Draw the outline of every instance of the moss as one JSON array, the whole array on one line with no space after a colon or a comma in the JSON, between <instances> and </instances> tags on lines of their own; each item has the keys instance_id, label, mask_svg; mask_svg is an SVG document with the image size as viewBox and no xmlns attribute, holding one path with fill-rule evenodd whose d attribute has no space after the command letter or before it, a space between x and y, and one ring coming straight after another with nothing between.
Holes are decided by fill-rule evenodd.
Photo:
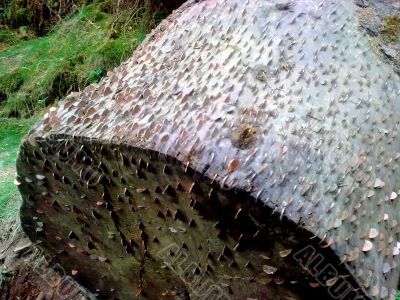
<instances>
[{"instance_id":1,"label":"moss","mask_svg":"<svg viewBox=\"0 0 400 300\"><path fill-rule=\"evenodd\" d=\"M391 43L400 41L400 17L398 16L385 16L383 19L383 31L382 29L383 38L387 41Z\"/></svg>"}]
</instances>

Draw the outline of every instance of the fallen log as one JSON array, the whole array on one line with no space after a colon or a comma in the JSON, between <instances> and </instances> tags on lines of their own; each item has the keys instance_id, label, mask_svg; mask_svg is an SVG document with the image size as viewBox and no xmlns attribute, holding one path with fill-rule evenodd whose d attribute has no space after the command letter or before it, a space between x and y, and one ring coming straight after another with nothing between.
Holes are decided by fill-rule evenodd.
<instances>
[{"instance_id":1,"label":"fallen log","mask_svg":"<svg viewBox=\"0 0 400 300\"><path fill-rule=\"evenodd\" d=\"M399 213L400 144L399 76L377 55L358 26L354 4L340 1L305 1L289 2L206 0L189 1L162 23L129 59L100 82L70 96L48 112L23 141L17 164L17 183L23 197L21 216L24 230L74 278L101 298L130 299L330 299L394 298L399 277Z\"/></svg>"}]
</instances>

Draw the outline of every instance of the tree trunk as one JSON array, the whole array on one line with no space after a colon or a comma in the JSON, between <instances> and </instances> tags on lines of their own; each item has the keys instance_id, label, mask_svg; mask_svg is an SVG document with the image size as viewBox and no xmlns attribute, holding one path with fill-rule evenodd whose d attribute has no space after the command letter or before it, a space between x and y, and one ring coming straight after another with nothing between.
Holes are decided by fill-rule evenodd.
<instances>
[{"instance_id":1,"label":"tree trunk","mask_svg":"<svg viewBox=\"0 0 400 300\"><path fill-rule=\"evenodd\" d=\"M102 298L135 299L353 299L393 297L399 280L399 215L400 142L399 77L371 48L357 24L356 9L351 2L327 1L298 1L281 4L258 0L205 0L189 1L161 24L129 59L100 82L70 96L49 111L24 140L17 163L18 175L16 180L24 199L21 214L24 230L72 276Z\"/></svg>"}]
</instances>

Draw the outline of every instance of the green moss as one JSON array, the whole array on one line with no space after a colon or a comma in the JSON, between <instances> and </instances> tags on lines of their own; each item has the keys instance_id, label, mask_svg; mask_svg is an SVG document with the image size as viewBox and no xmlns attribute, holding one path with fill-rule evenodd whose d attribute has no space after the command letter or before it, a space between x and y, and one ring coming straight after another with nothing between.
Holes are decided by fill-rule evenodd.
<instances>
[{"instance_id":1,"label":"green moss","mask_svg":"<svg viewBox=\"0 0 400 300\"><path fill-rule=\"evenodd\" d=\"M399 42L400 40L400 17L398 16L385 16L383 19L383 28L382 33L385 40L392 43L393 42Z\"/></svg>"}]
</instances>

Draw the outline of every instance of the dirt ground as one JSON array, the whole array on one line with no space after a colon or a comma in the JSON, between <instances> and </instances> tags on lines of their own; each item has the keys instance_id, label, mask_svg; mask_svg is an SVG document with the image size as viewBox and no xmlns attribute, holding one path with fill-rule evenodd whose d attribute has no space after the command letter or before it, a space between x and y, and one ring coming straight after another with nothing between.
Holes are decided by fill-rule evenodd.
<instances>
[{"instance_id":1,"label":"dirt ground","mask_svg":"<svg viewBox=\"0 0 400 300\"><path fill-rule=\"evenodd\" d=\"M0 224L2 229L0 236L0 300L20 299L23 300L60 300L65 299L78 300L95 298L88 293L63 272L62 267L58 265L52 265L51 258L42 253L26 236L21 228L17 217L13 220L4 221Z\"/></svg>"}]
</instances>

